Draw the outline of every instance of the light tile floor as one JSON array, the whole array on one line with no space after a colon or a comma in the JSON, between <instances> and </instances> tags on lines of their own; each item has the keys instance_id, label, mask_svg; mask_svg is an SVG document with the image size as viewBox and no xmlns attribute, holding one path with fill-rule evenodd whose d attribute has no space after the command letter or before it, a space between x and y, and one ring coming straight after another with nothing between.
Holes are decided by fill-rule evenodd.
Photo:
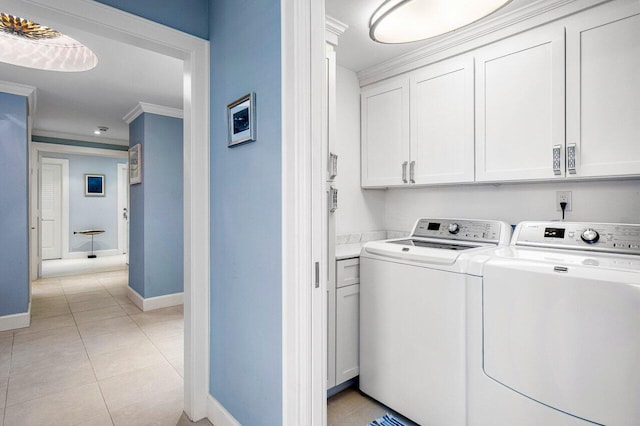
<instances>
[{"instance_id":1,"label":"light tile floor","mask_svg":"<svg viewBox=\"0 0 640 426\"><path fill-rule=\"evenodd\" d=\"M402 421L408 426L417 426L417 424L409 420L371 398L363 394L356 387L351 387L333 396L327 400L327 422L328 426L367 426L374 420L388 413Z\"/></svg>"},{"instance_id":2,"label":"light tile floor","mask_svg":"<svg viewBox=\"0 0 640 426\"><path fill-rule=\"evenodd\" d=\"M170 426L191 424L183 413L183 315L182 306L143 313L126 297L128 274L126 270L68 277L43 279L33 283L32 325L28 328L0 333L0 426L63 425L166 425Z\"/></svg>"},{"instance_id":3,"label":"light tile floor","mask_svg":"<svg viewBox=\"0 0 640 426\"><path fill-rule=\"evenodd\" d=\"M126 255L116 255L108 256L98 255L97 258L90 259L85 257L74 259L55 259L42 261L42 278L56 277L112 271L125 270L127 267L127 263Z\"/></svg>"}]
</instances>

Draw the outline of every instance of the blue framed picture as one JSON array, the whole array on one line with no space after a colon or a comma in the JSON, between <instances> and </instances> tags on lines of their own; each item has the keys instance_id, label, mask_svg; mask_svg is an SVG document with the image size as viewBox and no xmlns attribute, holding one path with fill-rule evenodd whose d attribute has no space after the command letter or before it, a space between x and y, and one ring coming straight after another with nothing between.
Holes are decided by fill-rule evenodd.
<instances>
[{"instance_id":1,"label":"blue framed picture","mask_svg":"<svg viewBox=\"0 0 640 426\"><path fill-rule=\"evenodd\" d=\"M255 93L250 93L229 104L227 109L228 113L228 145L229 147L256 140Z\"/></svg>"},{"instance_id":2,"label":"blue framed picture","mask_svg":"<svg viewBox=\"0 0 640 426\"><path fill-rule=\"evenodd\" d=\"M85 196L105 196L105 175L97 174L85 174Z\"/></svg>"}]
</instances>

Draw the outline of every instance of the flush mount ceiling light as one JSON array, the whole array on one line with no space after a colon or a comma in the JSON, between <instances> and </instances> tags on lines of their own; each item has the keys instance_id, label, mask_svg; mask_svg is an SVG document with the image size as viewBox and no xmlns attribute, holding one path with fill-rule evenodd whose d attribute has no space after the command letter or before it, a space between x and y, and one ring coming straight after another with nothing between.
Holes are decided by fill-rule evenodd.
<instances>
[{"instance_id":1,"label":"flush mount ceiling light","mask_svg":"<svg viewBox=\"0 0 640 426\"><path fill-rule=\"evenodd\" d=\"M96 130L94 130L94 134L99 135L108 131L108 127L104 126L98 126Z\"/></svg>"},{"instance_id":2,"label":"flush mount ceiling light","mask_svg":"<svg viewBox=\"0 0 640 426\"><path fill-rule=\"evenodd\" d=\"M403 43L423 40L450 32L472 23L496 11L512 0L386 0L372 15L369 25L370 30L369 35L376 42L392 44Z\"/></svg>"},{"instance_id":3,"label":"flush mount ceiling light","mask_svg":"<svg viewBox=\"0 0 640 426\"><path fill-rule=\"evenodd\" d=\"M0 61L14 65L45 70L72 72L85 71L94 68L98 62L96 55L88 48L74 39L46 26L28 20L0 12Z\"/></svg>"}]
</instances>

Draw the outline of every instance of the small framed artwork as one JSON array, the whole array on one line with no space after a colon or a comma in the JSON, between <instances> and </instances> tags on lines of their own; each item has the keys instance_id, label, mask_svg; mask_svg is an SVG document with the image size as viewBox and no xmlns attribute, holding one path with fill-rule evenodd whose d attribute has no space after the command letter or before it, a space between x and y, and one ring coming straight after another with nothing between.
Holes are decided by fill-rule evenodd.
<instances>
[{"instance_id":1,"label":"small framed artwork","mask_svg":"<svg viewBox=\"0 0 640 426\"><path fill-rule=\"evenodd\" d=\"M105 196L105 175L99 174L85 174L85 196L99 196L97 197Z\"/></svg>"},{"instance_id":2,"label":"small framed artwork","mask_svg":"<svg viewBox=\"0 0 640 426\"><path fill-rule=\"evenodd\" d=\"M142 183L142 151L141 144L137 144L129 149L129 177L130 185Z\"/></svg>"},{"instance_id":3,"label":"small framed artwork","mask_svg":"<svg viewBox=\"0 0 640 426\"><path fill-rule=\"evenodd\" d=\"M235 101L228 105L228 146L231 147L247 142L256 141L256 134L255 93L250 93Z\"/></svg>"}]
</instances>

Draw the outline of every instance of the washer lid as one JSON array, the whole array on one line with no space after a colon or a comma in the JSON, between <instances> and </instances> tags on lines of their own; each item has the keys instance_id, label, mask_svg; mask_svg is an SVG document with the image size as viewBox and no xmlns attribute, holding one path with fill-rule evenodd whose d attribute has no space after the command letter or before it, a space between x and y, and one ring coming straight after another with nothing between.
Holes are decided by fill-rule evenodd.
<instances>
[{"instance_id":1,"label":"washer lid","mask_svg":"<svg viewBox=\"0 0 640 426\"><path fill-rule=\"evenodd\" d=\"M488 244L470 243L468 242L457 244L451 241L430 239L432 240L411 238L413 239L407 239L367 242L363 249L362 255L368 253L393 259L438 265L454 265L461 255L470 252L475 252L470 249L484 249L494 247L494 244Z\"/></svg>"}]
</instances>

